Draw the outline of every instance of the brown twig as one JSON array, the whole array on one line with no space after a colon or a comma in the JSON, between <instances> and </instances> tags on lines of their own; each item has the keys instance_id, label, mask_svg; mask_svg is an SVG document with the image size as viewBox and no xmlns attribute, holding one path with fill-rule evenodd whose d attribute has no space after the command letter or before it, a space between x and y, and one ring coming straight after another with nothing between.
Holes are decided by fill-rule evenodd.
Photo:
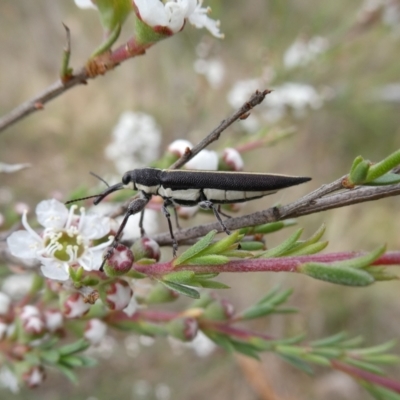
<instances>
[{"instance_id":1,"label":"brown twig","mask_svg":"<svg viewBox=\"0 0 400 400\"><path fill-rule=\"evenodd\" d=\"M210 144L215 141L219 139L220 134L225 130L233 123L249 113L249 111L258 105L264 100L265 96L271 92L270 90L259 91L257 90L236 112L226 119L223 120L218 127L213 130L210 134L195 146L189 151L184 153L180 158L169 167L169 169L177 169L181 167L202 150Z\"/></svg>"},{"instance_id":2,"label":"brown twig","mask_svg":"<svg viewBox=\"0 0 400 400\"><path fill-rule=\"evenodd\" d=\"M244 227L253 226L285 219L298 217L323 211L393 196L400 194L400 184L377 187L359 187L355 189L344 191L324 197L321 197L341 188L340 179L330 184L325 185L313 192L287 205L276 208L271 208L240 217L228 219L224 221L227 228L231 230L239 229ZM176 239L180 242L185 240L205 236L209 231L214 229L220 232L222 231L221 225L218 222L201 225L175 232ZM152 238L162 246L172 244L169 233L161 233Z\"/></svg>"}]
</instances>

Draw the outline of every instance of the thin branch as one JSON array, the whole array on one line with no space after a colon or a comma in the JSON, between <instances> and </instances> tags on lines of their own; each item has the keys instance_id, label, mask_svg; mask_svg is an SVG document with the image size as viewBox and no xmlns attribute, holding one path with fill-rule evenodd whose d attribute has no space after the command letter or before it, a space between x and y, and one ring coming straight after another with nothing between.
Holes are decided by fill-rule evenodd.
<instances>
[{"instance_id":1,"label":"thin branch","mask_svg":"<svg viewBox=\"0 0 400 400\"><path fill-rule=\"evenodd\" d=\"M376 187L370 187L364 186L330 195L326 197L318 198L340 188L342 178L324 186L292 203L284 206L271 208L244 216L228 219L224 221L227 228L231 230L273 222L290 218L298 217L323 211L388 197L395 196L400 194L400 184ZM194 227L175 232L174 234L179 243L180 242L193 238L202 237L212 230L222 231L220 224L217 222ZM165 232L151 237L162 246L172 244L169 233Z\"/></svg>"},{"instance_id":2,"label":"thin branch","mask_svg":"<svg viewBox=\"0 0 400 400\"><path fill-rule=\"evenodd\" d=\"M146 50L156 43L139 44L134 37L133 37L114 51L107 52L95 57L89 59L85 66L79 69L76 74L68 73L52 84L40 93L12 110L0 119L0 132L19 121L30 114L43 109L45 104L77 85L86 84L88 79L93 79L99 75L103 75L116 67L116 66L130 58L145 54ZM67 46L64 50L64 55L62 63L62 70L64 70L66 61L65 57L67 53L69 59L69 48L68 37L69 33L67 30Z\"/></svg>"},{"instance_id":3,"label":"thin branch","mask_svg":"<svg viewBox=\"0 0 400 400\"><path fill-rule=\"evenodd\" d=\"M220 134L225 130L233 123L239 119L242 119L248 116L248 115L251 110L262 102L267 94L272 92L269 90L259 91L257 90L236 112L226 119L222 121L218 127L213 130L210 134L195 146L191 149L183 154L178 160L169 167L169 169L177 169L181 167L202 150L210 144L215 141L219 139Z\"/></svg>"}]
</instances>

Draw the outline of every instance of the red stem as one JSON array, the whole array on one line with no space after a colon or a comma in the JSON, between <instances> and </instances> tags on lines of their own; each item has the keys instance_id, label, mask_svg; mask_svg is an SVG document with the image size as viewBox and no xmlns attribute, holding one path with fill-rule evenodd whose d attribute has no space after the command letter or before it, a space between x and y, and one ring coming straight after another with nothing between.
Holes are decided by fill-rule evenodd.
<instances>
[{"instance_id":1,"label":"red stem","mask_svg":"<svg viewBox=\"0 0 400 400\"><path fill-rule=\"evenodd\" d=\"M184 266L174 267L171 262L148 265L134 265L134 269L151 277L159 277L171 272L186 270L198 272L211 273L234 272L297 272L297 268L304 263L309 262L320 262L329 263L354 258L366 254L361 252L341 252L337 253L322 254L302 256L286 257L266 259L257 259L235 260L222 265ZM377 266L386 265L400 265L400 252L388 252L371 264Z\"/></svg>"},{"instance_id":2,"label":"red stem","mask_svg":"<svg viewBox=\"0 0 400 400\"><path fill-rule=\"evenodd\" d=\"M355 378L363 380L386 388L400 394L400 382L392 380L392 379L380 376L357 368L340 362L332 359L331 363L332 367L348 374Z\"/></svg>"}]
</instances>

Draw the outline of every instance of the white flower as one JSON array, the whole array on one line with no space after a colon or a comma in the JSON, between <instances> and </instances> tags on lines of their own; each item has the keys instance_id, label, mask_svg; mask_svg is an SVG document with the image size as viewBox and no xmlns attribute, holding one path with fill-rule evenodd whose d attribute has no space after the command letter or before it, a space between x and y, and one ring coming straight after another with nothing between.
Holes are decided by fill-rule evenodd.
<instances>
[{"instance_id":1,"label":"white flower","mask_svg":"<svg viewBox=\"0 0 400 400\"><path fill-rule=\"evenodd\" d=\"M0 370L0 388L5 388L9 389L12 393L18 393L19 391L19 386L18 379L15 373L9 369L9 368L4 365L3 365Z\"/></svg>"},{"instance_id":2,"label":"white flower","mask_svg":"<svg viewBox=\"0 0 400 400\"><path fill-rule=\"evenodd\" d=\"M283 60L284 66L288 69L294 68L300 66L305 66L313 60L320 54L321 54L327 50L329 46L328 40L320 36L316 36L307 41L302 38L296 39L294 43L287 49L284 55Z\"/></svg>"},{"instance_id":3,"label":"white flower","mask_svg":"<svg viewBox=\"0 0 400 400\"><path fill-rule=\"evenodd\" d=\"M215 89L219 88L223 82L224 77L225 73L225 67L223 63L219 60L215 59L207 60L203 59L199 59L195 61L194 66L195 71L199 74L204 75L208 82L211 87Z\"/></svg>"},{"instance_id":4,"label":"white flower","mask_svg":"<svg viewBox=\"0 0 400 400\"><path fill-rule=\"evenodd\" d=\"M206 15L211 11L209 7L205 8L202 7L202 0L180 0L168 1L164 4L159 0L133 0L137 8L139 17L148 25L152 27L164 27L168 28L174 33L180 32L187 20L198 29L204 28L208 29L213 36L223 39L224 35L219 32L219 21L214 21Z\"/></svg>"},{"instance_id":5,"label":"white flower","mask_svg":"<svg viewBox=\"0 0 400 400\"><path fill-rule=\"evenodd\" d=\"M84 9L88 8L92 8L96 9L97 7L93 4L91 0L74 0L76 5L80 8Z\"/></svg>"},{"instance_id":6,"label":"white flower","mask_svg":"<svg viewBox=\"0 0 400 400\"><path fill-rule=\"evenodd\" d=\"M173 154L179 157L183 156L183 154L185 154L187 148L189 148L189 150L193 147L192 143L186 140L182 139L178 139L174 141L168 146L168 151Z\"/></svg>"},{"instance_id":7,"label":"white flower","mask_svg":"<svg viewBox=\"0 0 400 400\"><path fill-rule=\"evenodd\" d=\"M225 148L223 152L223 153L222 157L225 163L234 171L242 171L244 166L244 163L242 158L239 152L234 148Z\"/></svg>"},{"instance_id":8,"label":"white flower","mask_svg":"<svg viewBox=\"0 0 400 400\"><path fill-rule=\"evenodd\" d=\"M87 271L98 270L101 264L103 249L111 244L112 237L106 242L96 246L92 246L92 240L100 239L110 232L110 219L93 214L86 216L84 208L80 209L80 217L74 215L77 206L73 205L69 210L59 201L53 199L40 202L36 208L38 222L45 228L41 236L32 229L27 221L27 211L22 215L22 223L26 230L12 233L6 240L11 253L15 256L20 258L35 259L41 262L41 271L47 278L66 281L69 277L69 267L80 265Z\"/></svg>"},{"instance_id":9,"label":"white flower","mask_svg":"<svg viewBox=\"0 0 400 400\"><path fill-rule=\"evenodd\" d=\"M154 118L150 115L140 112L133 112L127 111L122 114L112 133L112 141L107 147L105 151L106 157L113 161L118 172L122 174L129 170L143 167L148 165L157 158L160 144L161 144L161 131Z\"/></svg>"},{"instance_id":10,"label":"white flower","mask_svg":"<svg viewBox=\"0 0 400 400\"><path fill-rule=\"evenodd\" d=\"M191 169L200 170L218 170L218 155L215 151L203 149L195 156L184 165L185 169L193 170Z\"/></svg>"}]
</instances>

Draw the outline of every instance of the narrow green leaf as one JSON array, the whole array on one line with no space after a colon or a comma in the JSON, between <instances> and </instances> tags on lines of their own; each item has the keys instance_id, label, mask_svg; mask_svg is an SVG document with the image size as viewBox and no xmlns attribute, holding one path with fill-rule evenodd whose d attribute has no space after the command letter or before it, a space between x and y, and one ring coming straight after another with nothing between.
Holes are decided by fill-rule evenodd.
<instances>
[{"instance_id":1,"label":"narrow green leaf","mask_svg":"<svg viewBox=\"0 0 400 400\"><path fill-rule=\"evenodd\" d=\"M353 359L355 358L346 358L345 363L364 370L365 371L371 372L374 374L381 375L385 375L385 373L382 368L378 367L377 366L364 361L358 360Z\"/></svg>"},{"instance_id":2,"label":"narrow green leaf","mask_svg":"<svg viewBox=\"0 0 400 400\"><path fill-rule=\"evenodd\" d=\"M64 356L60 359L60 363L61 363L72 368L80 367L83 366L83 363L81 359L80 358L73 355L66 355L68 356Z\"/></svg>"},{"instance_id":3,"label":"narrow green leaf","mask_svg":"<svg viewBox=\"0 0 400 400\"><path fill-rule=\"evenodd\" d=\"M198 256L202 257L208 255L220 254L222 252L227 250L233 245L235 245L235 249L236 248L238 244L237 243L243 236L237 231L236 231L231 234L223 239L218 241L217 242L212 244L197 254Z\"/></svg>"},{"instance_id":4,"label":"narrow green leaf","mask_svg":"<svg viewBox=\"0 0 400 400\"><path fill-rule=\"evenodd\" d=\"M228 289L231 287L223 283L216 281L202 279L198 279L191 283L195 286L199 286L204 288L215 289Z\"/></svg>"},{"instance_id":5,"label":"narrow green leaf","mask_svg":"<svg viewBox=\"0 0 400 400\"><path fill-rule=\"evenodd\" d=\"M286 227L289 227L297 224L297 221L294 219L288 219L288 220L273 222L260 225L254 227L253 231L254 233L258 233L267 234L275 232L282 229Z\"/></svg>"},{"instance_id":6,"label":"narrow green leaf","mask_svg":"<svg viewBox=\"0 0 400 400\"><path fill-rule=\"evenodd\" d=\"M56 350L46 350L40 352L40 358L45 362L49 364L55 364L59 361L60 355L59 357L59 352Z\"/></svg>"},{"instance_id":7,"label":"narrow green leaf","mask_svg":"<svg viewBox=\"0 0 400 400\"><path fill-rule=\"evenodd\" d=\"M341 342L345 339L347 338L347 333L343 331L333 335L326 338L325 338L310 342L310 346L314 348L319 347L333 346Z\"/></svg>"},{"instance_id":8,"label":"narrow green leaf","mask_svg":"<svg viewBox=\"0 0 400 400\"><path fill-rule=\"evenodd\" d=\"M361 356L374 355L381 354L386 352L393 348L396 344L397 342L398 341L393 339L393 340L388 341L376 346L371 347L362 349L358 349L353 352L353 353Z\"/></svg>"},{"instance_id":9,"label":"narrow green leaf","mask_svg":"<svg viewBox=\"0 0 400 400\"><path fill-rule=\"evenodd\" d=\"M281 286L279 285L277 285L273 287L264 297L259 300L256 304L262 304L267 302L271 299L281 290Z\"/></svg>"},{"instance_id":10,"label":"narrow green leaf","mask_svg":"<svg viewBox=\"0 0 400 400\"><path fill-rule=\"evenodd\" d=\"M298 357L290 355L280 354L278 354L282 359L290 364L296 368L308 374L309 375L313 375L313 371L309 364L304 361Z\"/></svg>"},{"instance_id":11,"label":"narrow green leaf","mask_svg":"<svg viewBox=\"0 0 400 400\"><path fill-rule=\"evenodd\" d=\"M195 244L188 249L182 254L177 258L174 260L173 264L175 267L183 264L190 259L203 250L208 247L214 238L217 232L216 230L212 230L205 236Z\"/></svg>"},{"instance_id":12,"label":"narrow green leaf","mask_svg":"<svg viewBox=\"0 0 400 400\"><path fill-rule=\"evenodd\" d=\"M256 349L250 344L235 341L231 341L234 351L245 355L260 361L260 357Z\"/></svg>"},{"instance_id":13,"label":"narrow green leaf","mask_svg":"<svg viewBox=\"0 0 400 400\"><path fill-rule=\"evenodd\" d=\"M352 174L359 164L363 162L364 160L362 156L357 156L354 160L351 167L350 171L350 175Z\"/></svg>"},{"instance_id":14,"label":"narrow green leaf","mask_svg":"<svg viewBox=\"0 0 400 400\"><path fill-rule=\"evenodd\" d=\"M362 256L347 260L341 261L336 262L331 264L332 266L337 267L357 268L358 269L364 268L370 265L382 255L386 252L386 247L387 246L383 245L373 251Z\"/></svg>"},{"instance_id":15,"label":"narrow green leaf","mask_svg":"<svg viewBox=\"0 0 400 400\"><path fill-rule=\"evenodd\" d=\"M294 246L295 247L284 255L286 256L291 256L310 255L315 254L320 252L327 247L329 243L328 241L323 241L325 242L312 243L314 244L307 245Z\"/></svg>"},{"instance_id":16,"label":"narrow green leaf","mask_svg":"<svg viewBox=\"0 0 400 400\"><path fill-rule=\"evenodd\" d=\"M359 346L364 342L364 338L360 335L359 336L346 340L337 344L337 346L340 346L340 348L353 349L358 346Z\"/></svg>"},{"instance_id":17,"label":"narrow green leaf","mask_svg":"<svg viewBox=\"0 0 400 400\"><path fill-rule=\"evenodd\" d=\"M370 168L370 164L367 160L362 160L351 172L349 176L350 181L354 184L356 185L360 185L364 183L367 179L367 176Z\"/></svg>"},{"instance_id":18,"label":"narrow green leaf","mask_svg":"<svg viewBox=\"0 0 400 400\"><path fill-rule=\"evenodd\" d=\"M245 245L243 248L242 243L244 242L240 242L241 248L242 249L238 250L228 250L220 253L220 255L223 255L230 258L253 258L254 256L252 252ZM254 242L245 242L246 244L250 243L256 243ZM261 247L262 250L265 247ZM259 250L261 249L256 249Z\"/></svg>"},{"instance_id":19,"label":"narrow green leaf","mask_svg":"<svg viewBox=\"0 0 400 400\"><path fill-rule=\"evenodd\" d=\"M323 366L330 367L331 364L329 359L327 357L320 355L308 353L301 356L306 361L311 362L315 364Z\"/></svg>"},{"instance_id":20,"label":"narrow green leaf","mask_svg":"<svg viewBox=\"0 0 400 400\"><path fill-rule=\"evenodd\" d=\"M218 276L220 274L218 273L212 273L200 272L196 272L195 275L196 278L203 279L212 279Z\"/></svg>"},{"instance_id":21,"label":"narrow green leaf","mask_svg":"<svg viewBox=\"0 0 400 400\"><path fill-rule=\"evenodd\" d=\"M372 355L364 356L363 359L364 361L376 364L381 364L390 365L394 364L399 363L400 358L398 356L390 354L375 354L377 355Z\"/></svg>"},{"instance_id":22,"label":"narrow green leaf","mask_svg":"<svg viewBox=\"0 0 400 400\"><path fill-rule=\"evenodd\" d=\"M82 365L84 367L93 367L97 365L98 365L98 361L95 359L91 357L81 355L77 356L81 359Z\"/></svg>"},{"instance_id":23,"label":"narrow green leaf","mask_svg":"<svg viewBox=\"0 0 400 400\"><path fill-rule=\"evenodd\" d=\"M59 348L58 351L61 357L62 356L63 356L72 354L86 350L90 345L90 343L85 339L79 339L78 341L68 344Z\"/></svg>"},{"instance_id":24,"label":"narrow green leaf","mask_svg":"<svg viewBox=\"0 0 400 400\"><path fill-rule=\"evenodd\" d=\"M262 305L257 305L253 307L251 307L243 312L239 314L238 318L242 320L249 320L259 318L269 314L273 313L275 308L272 305L268 304L260 304Z\"/></svg>"},{"instance_id":25,"label":"narrow green leaf","mask_svg":"<svg viewBox=\"0 0 400 400\"><path fill-rule=\"evenodd\" d=\"M71 369L70 367L61 364L57 364L57 369L61 371L70 381L72 383L76 385L78 384L78 379L76 375Z\"/></svg>"},{"instance_id":26,"label":"narrow green leaf","mask_svg":"<svg viewBox=\"0 0 400 400\"><path fill-rule=\"evenodd\" d=\"M284 242L277 246L264 252L257 256L258 257L270 258L274 257L278 257L288 251L294 245L301 235L304 229L300 229L295 232L287 239Z\"/></svg>"},{"instance_id":27,"label":"narrow green leaf","mask_svg":"<svg viewBox=\"0 0 400 400\"><path fill-rule=\"evenodd\" d=\"M191 288L182 285L177 283L171 282L164 280L163 280L159 282L161 282L166 286L171 289L180 294L196 299L200 298L200 296L199 292Z\"/></svg>"},{"instance_id":28,"label":"narrow green leaf","mask_svg":"<svg viewBox=\"0 0 400 400\"><path fill-rule=\"evenodd\" d=\"M388 172L395 167L400 164L400 149L391 154L383 160L371 166L368 173L366 180L369 182L375 180Z\"/></svg>"},{"instance_id":29,"label":"narrow green leaf","mask_svg":"<svg viewBox=\"0 0 400 400\"><path fill-rule=\"evenodd\" d=\"M375 399L380 400L400 400L400 394L394 392L390 390L383 387L377 386L365 381L359 381L359 382Z\"/></svg>"},{"instance_id":30,"label":"narrow green leaf","mask_svg":"<svg viewBox=\"0 0 400 400\"><path fill-rule=\"evenodd\" d=\"M297 271L316 279L326 281L337 284L349 286L366 286L371 284L374 282L374 278L364 270L320 263L310 262L312 263L305 263L298 267Z\"/></svg>"},{"instance_id":31,"label":"narrow green leaf","mask_svg":"<svg viewBox=\"0 0 400 400\"><path fill-rule=\"evenodd\" d=\"M189 284L188 283L192 282L195 277L195 273L192 271L178 271L170 273L169 273L163 276L163 280L165 280L171 282L184 284L185 283Z\"/></svg>"},{"instance_id":32,"label":"narrow green leaf","mask_svg":"<svg viewBox=\"0 0 400 400\"><path fill-rule=\"evenodd\" d=\"M350 358L346 358L345 362L350 365L352 365L363 370L380 375L384 375L384 371L381 368L367 362L361 361L362 360L357 360Z\"/></svg>"},{"instance_id":33,"label":"narrow green leaf","mask_svg":"<svg viewBox=\"0 0 400 400\"><path fill-rule=\"evenodd\" d=\"M325 357L329 359L338 358L343 354L343 350L335 348L327 348L320 347L316 348L313 348L312 350L312 354L313 354Z\"/></svg>"},{"instance_id":34,"label":"narrow green leaf","mask_svg":"<svg viewBox=\"0 0 400 400\"><path fill-rule=\"evenodd\" d=\"M380 177L368 182L364 183L364 185L373 186L383 186L387 185L396 184L400 182L400 176L399 174L391 173L390 172Z\"/></svg>"}]
</instances>

